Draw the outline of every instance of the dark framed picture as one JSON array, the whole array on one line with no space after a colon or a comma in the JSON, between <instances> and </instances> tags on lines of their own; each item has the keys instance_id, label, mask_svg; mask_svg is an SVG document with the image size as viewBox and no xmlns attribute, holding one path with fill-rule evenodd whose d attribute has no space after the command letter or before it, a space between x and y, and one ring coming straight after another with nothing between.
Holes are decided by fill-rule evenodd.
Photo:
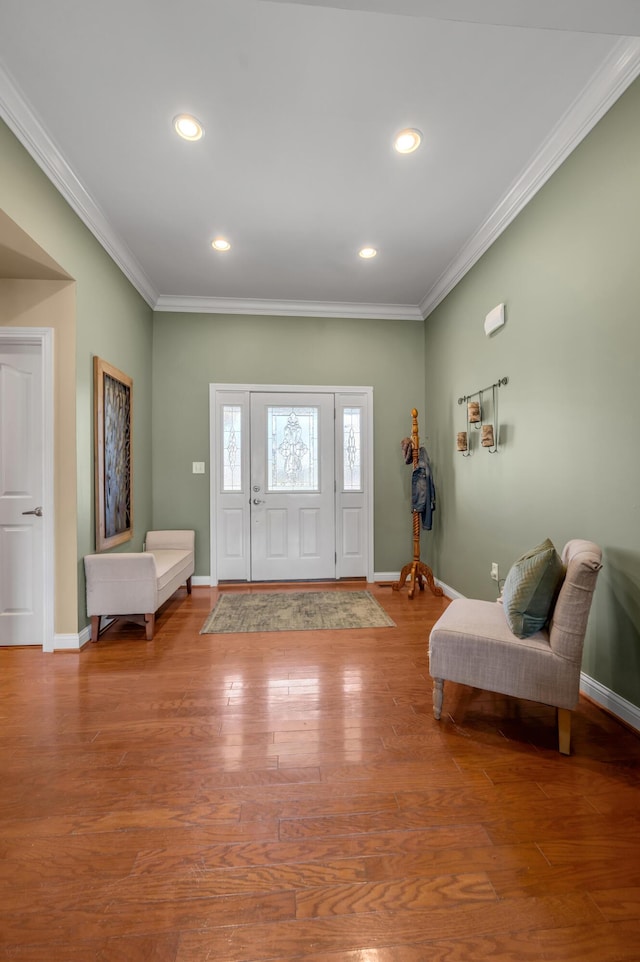
<instances>
[{"instance_id":1,"label":"dark framed picture","mask_svg":"<svg viewBox=\"0 0 640 962\"><path fill-rule=\"evenodd\" d=\"M102 551L131 539L133 533L132 454L133 380L119 370L98 357L94 357L94 402L96 551Z\"/></svg>"}]
</instances>

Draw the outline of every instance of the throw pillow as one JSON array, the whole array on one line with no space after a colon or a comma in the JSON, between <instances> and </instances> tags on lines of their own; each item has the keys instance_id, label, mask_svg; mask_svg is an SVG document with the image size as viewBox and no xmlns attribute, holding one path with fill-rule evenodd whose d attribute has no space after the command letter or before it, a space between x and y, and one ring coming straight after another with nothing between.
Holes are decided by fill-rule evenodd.
<instances>
[{"instance_id":1,"label":"throw pillow","mask_svg":"<svg viewBox=\"0 0 640 962\"><path fill-rule=\"evenodd\" d=\"M513 634L520 638L526 638L543 628L548 619L550 610L565 573L563 564L552 542L547 538L544 542L525 554L511 567L505 581L502 598L506 619Z\"/></svg>"}]
</instances>

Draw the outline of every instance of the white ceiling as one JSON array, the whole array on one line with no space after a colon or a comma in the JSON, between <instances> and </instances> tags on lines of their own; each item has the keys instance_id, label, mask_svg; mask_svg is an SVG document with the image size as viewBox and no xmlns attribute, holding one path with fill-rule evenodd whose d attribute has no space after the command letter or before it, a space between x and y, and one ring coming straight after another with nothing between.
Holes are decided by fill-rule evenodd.
<instances>
[{"instance_id":1,"label":"white ceiling","mask_svg":"<svg viewBox=\"0 0 640 962\"><path fill-rule=\"evenodd\" d=\"M636 0L291 0L2 0L0 11L0 114L150 304L158 309L421 319L426 317L640 72L640 3ZM205 138L192 145L173 134L173 116L191 111L205 124ZM422 149L406 157L391 148L393 133L406 126L418 127L425 135ZM209 242L220 233L233 243L230 253L214 254ZM380 254L369 262L356 256L362 245L375 245Z\"/></svg>"}]
</instances>

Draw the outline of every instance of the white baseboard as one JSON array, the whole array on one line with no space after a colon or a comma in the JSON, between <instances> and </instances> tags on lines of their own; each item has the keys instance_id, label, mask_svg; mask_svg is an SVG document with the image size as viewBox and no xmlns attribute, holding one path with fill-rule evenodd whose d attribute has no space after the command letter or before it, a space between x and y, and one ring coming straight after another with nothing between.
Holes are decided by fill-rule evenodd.
<instances>
[{"instance_id":1,"label":"white baseboard","mask_svg":"<svg viewBox=\"0 0 640 962\"><path fill-rule=\"evenodd\" d=\"M580 691L596 703L627 724L636 731L640 732L640 708L609 689L596 680L581 672L580 681Z\"/></svg>"},{"instance_id":2,"label":"white baseboard","mask_svg":"<svg viewBox=\"0 0 640 962\"><path fill-rule=\"evenodd\" d=\"M390 582L398 582L400 575L400 571L390 572L374 572L373 579L374 583L383 582L383 583Z\"/></svg>"},{"instance_id":3,"label":"white baseboard","mask_svg":"<svg viewBox=\"0 0 640 962\"><path fill-rule=\"evenodd\" d=\"M374 583L394 583L398 581L400 577L400 572L374 572ZM466 597L439 579L434 577L435 584L443 589L445 595L452 599Z\"/></svg>"},{"instance_id":4,"label":"white baseboard","mask_svg":"<svg viewBox=\"0 0 640 962\"><path fill-rule=\"evenodd\" d=\"M398 581L400 577L400 571L380 572L375 571L373 575L373 583L394 583ZM434 578L436 584L442 587L447 596L453 598L460 598L464 596L437 579L438 578ZM210 576L194 576L192 578L192 586L200 586L211 587L211 581Z\"/></svg>"},{"instance_id":5,"label":"white baseboard","mask_svg":"<svg viewBox=\"0 0 640 962\"><path fill-rule=\"evenodd\" d=\"M79 633L65 633L67 634L58 633L54 634L54 642L53 651L79 651L86 642L90 640L90 629L88 626ZM86 638L82 637L86 634Z\"/></svg>"},{"instance_id":6,"label":"white baseboard","mask_svg":"<svg viewBox=\"0 0 640 962\"><path fill-rule=\"evenodd\" d=\"M78 651L91 641L91 626L87 625L77 634L70 633L68 634L61 634L59 633L54 635L54 651ZM112 623L114 619L104 619L102 623L103 627L107 627Z\"/></svg>"},{"instance_id":7,"label":"white baseboard","mask_svg":"<svg viewBox=\"0 0 640 962\"><path fill-rule=\"evenodd\" d=\"M443 589L445 596L446 596L452 599L458 599L466 597L462 594L456 590L439 579L435 579L436 584Z\"/></svg>"}]
</instances>

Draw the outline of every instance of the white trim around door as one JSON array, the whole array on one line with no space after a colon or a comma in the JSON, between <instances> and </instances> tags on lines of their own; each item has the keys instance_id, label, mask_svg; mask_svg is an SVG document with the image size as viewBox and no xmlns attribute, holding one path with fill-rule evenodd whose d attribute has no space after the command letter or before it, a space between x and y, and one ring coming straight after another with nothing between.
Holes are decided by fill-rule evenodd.
<instances>
[{"instance_id":1,"label":"white trim around door","mask_svg":"<svg viewBox=\"0 0 640 962\"><path fill-rule=\"evenodd\" d=\"M332 426L334 453L331 483L334 510L329 513L335 562L331 567L331 578L362 577L373 582L373 388L368 386L258 385L217 383L210 386L210 583L215 586L221 581L252 581L251 528L253 510L256 522L261 521L262 490L253 491L262 481L256 478L256 464L251 463L251 424L252 398L258 396L295 395L297 405L303 398L325 397L333 410ZM253 509L254 496L258 507Z\"/></svg>"}]
</instances>

